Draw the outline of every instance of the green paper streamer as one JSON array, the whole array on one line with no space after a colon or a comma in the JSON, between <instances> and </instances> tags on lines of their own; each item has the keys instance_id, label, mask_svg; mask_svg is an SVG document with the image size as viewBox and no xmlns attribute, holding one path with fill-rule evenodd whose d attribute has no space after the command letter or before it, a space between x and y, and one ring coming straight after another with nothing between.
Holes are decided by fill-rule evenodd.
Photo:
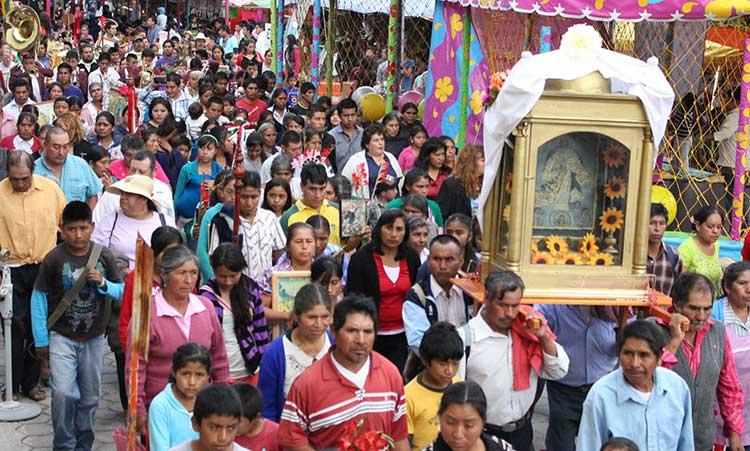
<instances>
[{"instance_id":1,"label":"green paper streamer","mask_svg":"<svg viewBox=\"0 0 750 451\"><path fill-rule=\"evenodd\" d=\"M279 68L278 65L278 57L277 53L278 41L277 33L278 29L278 1L272 1L270 11L271 9L271 46L272 56L271 69L275 74L278 73Z\"/></svg>"},{"instance_id":2,"label":"green paper streamer","mask_svg":"<svg viewBox=\"0 0 750 451\"><path fill-rule=\"evenodd\" d=\"M466 130L468 118L469 94L470 54L472 25L471 20L471 7L466 7L466 12L464 16L463 27L463 43L462 66L460 92L460 118L458 134L458 144L459 148L463 148L466 140Z\"/></svg>"},{"instance_id":3,"label":"green paper streamer","mask_svg":"<svg viewBox=\"0 0 750 451\"><path fill-rule=\"evenodd\" d=\"M399 10L399 6L400 0L390 0L389 13L387 52L388 65L387 67L386 90L386 114L392 111L397 89L396 82L396 57L398 40Z\"/></svg>"}]
</instances>

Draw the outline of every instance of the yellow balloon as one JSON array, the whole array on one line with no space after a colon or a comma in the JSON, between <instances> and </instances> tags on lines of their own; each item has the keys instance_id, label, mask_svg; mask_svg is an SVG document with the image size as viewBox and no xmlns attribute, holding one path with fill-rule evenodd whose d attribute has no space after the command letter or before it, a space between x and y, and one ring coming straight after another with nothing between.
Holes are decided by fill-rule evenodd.
<instances>
[{"instance_id":1,"label":"yellow balloon","mask_svg":"<svg viewBox=\"0 0 750 451\"><path fill-rule=\"evenodd\" d=\"M421 120L423 120L424 115L425 101L426 100L422 99L418 106L418 118Z\"/></svg>"},{"instance_id":2,"label":"yellow balloon","mask_svg":"<svg viewBox=\"0 0 750 451\"><path fill-rule=\"evenodd\" d=\"M363 118L369 121L374 122L380 120L385 114L386 101L380 94L374 93L367 93L360 99L359 104Z\"/></svg>"},{"instance_id":3,"label":"yellow balloon","mask_svg":"<svg viewBox=\"0 0 750 451\"><path fill-rule=\"evenodd\" d=\"M662 186L654 185L656 186L652 186L651 201L653 203L658 203L663 205L667 211L668 214L667 223L670 224L674 221L677 211L677 202L673 194L666 188Z\"/></svg>"}]
</instances>

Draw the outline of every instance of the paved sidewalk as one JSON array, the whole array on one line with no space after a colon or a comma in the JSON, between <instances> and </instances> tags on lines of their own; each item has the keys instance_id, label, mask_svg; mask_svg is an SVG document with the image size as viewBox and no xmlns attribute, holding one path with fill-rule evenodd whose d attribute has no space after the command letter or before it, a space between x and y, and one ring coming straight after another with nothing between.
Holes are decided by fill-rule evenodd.
<instances>
[{"instance_id":1,"label":"paved sidewalk","mask_svg":"<svg viewBox=\"0 0 750 451\"><path fill-rule=\"evenodd\" d=\"M97 451L115 451L112 434L117 427L124 426L124 418L120 404L117 384L116 367L113 354L108 349L105 358L102 386L103 395L96 413L96 440L93 449ZM32 420L15 423L0 423L0 451L11 451L50 450L52 446L52 432L50 410L50 389L46 388L48 396L46 400L41 403L43 410L40 416ZM535 432L534 442L537 451L544 448L544 435L546 431L548 420L548 408L546 392L537 405L533 421ZM4 382L5 376L4 359L0 359L0 381ZM0 349L4 349L4 341L0 335ZM33 402L26 399L21 399L25 402Z\"/></svg>"},{"instance_id":2,"label":"paved sidewalk","mask_svg":"<svg viewBox=\"0 0 750 451\"><path fill-rule=\"evenodd\" d=\"M11 451L48 450L52 449L52 431L50 409L50 395L51 389L45 388L47 399L40 403L42 407L42 414L38 417L29 421L14 423L0 423L0 451ZM93 450L102 451L115 451L112 434L117 427L124 426L124 418L120 404L117 383L116 367L113 354L107 349L104 366L102 384L103 395L96 413L96 438ZM0 381L5 382L4 357L0 362ZM0 349L4 349L4 340L0 336ZM34 402L22 397L21 402Z\"/></svg>"}]
</instances>

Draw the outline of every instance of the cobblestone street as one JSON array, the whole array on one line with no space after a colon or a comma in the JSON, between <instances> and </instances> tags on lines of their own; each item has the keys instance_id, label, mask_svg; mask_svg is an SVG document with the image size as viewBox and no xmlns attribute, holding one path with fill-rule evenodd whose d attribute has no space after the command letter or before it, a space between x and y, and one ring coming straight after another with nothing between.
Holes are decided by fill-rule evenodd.
<instances>
[{"instance_id":1,"label":"cobblestone street","mask_svg":"<svg viewBox=\"0 0 750 451\"><path fill-rule=\"evenodd\" d=\"M0 423L0 451L39 451L52 449L52 432L50 408L50 388L45 388L47 399L41 403L42 413L39 417L25 422L7 423ZM124 418L119 400L115 362L113 354L108 349L105 358L104 371L102 384L103 393L96 414L96 438L94 450L99 451L115 451L112 434L117 427L124 426ZM535 446L538 451L544 448L544 434L546 430L548 418L546 392L536 407L534 418L535 438ZM0 381L5 381L4 359L0 359ZM4 349L4 342L0 336L0 349ZM27 399L21 398L22 402L33 402Z\"/></svg>"}]
</instances>

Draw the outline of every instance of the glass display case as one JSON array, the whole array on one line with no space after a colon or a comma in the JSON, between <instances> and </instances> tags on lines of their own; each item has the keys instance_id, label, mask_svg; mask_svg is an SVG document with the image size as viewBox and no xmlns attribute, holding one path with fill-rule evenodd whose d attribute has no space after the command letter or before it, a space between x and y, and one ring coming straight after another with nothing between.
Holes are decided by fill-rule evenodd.
<instances>
[{"instance_id":1,"label":"glass display case","mask_svg":"<svg viewBox=\"0 0 750 451\"><path fill-rule=\"evenodd\" d=\"M560 297L565 298L588 297L600 299L643 296L647 287L646 264L653 152L650 126L642 104L637 97L605 91L565 90L566 83L550 84L548 80L547 90L516 128L510 143L504 145L497 176L484 208L482 268L485 274L495 267L519 272L526 284L526 296L542 298Z\"/></svg>"}]
</instances>

